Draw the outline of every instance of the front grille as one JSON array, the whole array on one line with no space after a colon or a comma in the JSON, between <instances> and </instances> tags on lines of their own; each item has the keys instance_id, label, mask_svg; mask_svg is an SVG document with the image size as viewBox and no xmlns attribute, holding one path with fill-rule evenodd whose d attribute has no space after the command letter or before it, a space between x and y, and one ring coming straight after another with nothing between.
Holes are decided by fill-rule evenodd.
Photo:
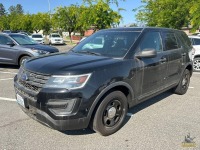
<instances>
[{"instance_id":1,"label":"front grille","mask_svg":"<svg viewBox=\"0 0 200 150\"><path fill-rule=\"evenodd\" d=\"M22 86L27 90L31 91L37 94L38 92L39 94L39 92L45 83L46 83L50 76L46 75L43 75L30 72L25 70L21 68L20 69L20 70L18 74L18 83Z\"/></svg>"},{"instance_id":2,"label":"front grille","mask_svg":"<svg viewBox=\"0 0 200 150\"><path fill-rule=\"evenodd\" d=\"M55 41L62 41L59 39L55 39Z\"/></svg>"}]
</instances>

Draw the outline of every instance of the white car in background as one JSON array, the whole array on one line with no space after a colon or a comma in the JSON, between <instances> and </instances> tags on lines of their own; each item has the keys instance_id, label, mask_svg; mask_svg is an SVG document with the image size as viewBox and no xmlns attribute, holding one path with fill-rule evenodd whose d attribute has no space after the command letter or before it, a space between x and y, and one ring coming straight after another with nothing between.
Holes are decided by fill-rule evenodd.
<instances>
[{"instance_id":1,"label":"white car in background","mask_svg":"<svg viewBox=\"0 0 200 150\"><path fill-rule=\"evenodd\" d=\"M51 33L49 36L49 44L55 45L56 44L64 44L64 42L62 36L59 35L61 34L55 33Z\"/></svg>"},{"instance_id":2,"label":"white car in background","mask_svg":"<svg viewBox=\"0 0 200 150\"><path fill-rule=\"evenodd\" d=\"M32 39L41 44L44 44L44 38L42 34L32 34L31 37Z\"/></svg>"},{"instance_id":3,"label":"white car in background","mask_svg":"<svg viewBox=\"0 0 200 150\"><path fill-rule=\"evenodd\" d=\"M193 67L194 71L200 72L200 36L189 36L189 40L190 39L195 50L194 54L193 58L194 56L193 63Z\"/></svg>"}]
</instances>

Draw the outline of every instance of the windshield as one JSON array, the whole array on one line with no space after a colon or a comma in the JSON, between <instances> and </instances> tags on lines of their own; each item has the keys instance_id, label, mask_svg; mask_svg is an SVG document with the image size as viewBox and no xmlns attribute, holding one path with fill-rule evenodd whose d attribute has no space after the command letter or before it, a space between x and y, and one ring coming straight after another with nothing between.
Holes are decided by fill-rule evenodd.
<instances>
[{"instance_id":1,"label":"windshield","mask_svg":"<svg viewBox=\"0 0 200 150\"><path fill-rule=\"evenodd\" d=\"M15 34L17 35L9 35L20 45L33 45L37 44L35 41L27 36L19 34Z\"/></svg>"},{"instance_id":2,"label":"windshield","mask_svg":"<svg viewBox=\"0 0 200 150\"><path fill-rule=\"evenodd\" d=\"M32 38L43 38L42 35L32 35Z\"/></svg>"},{"instance_id":3,"label":"windshield","mask_svg":"<svg viewBox=\"0 0 200 150\"><path fill-rule=\"evenodd\" d=\"M92 35L81 42L75 47L71 50L74 52L79 53L96 54L111 57L115 57L120 58L125 56L125 55L131 47L133 43L134 43L140 33L141 32L127 31L107 31L103 32L98 32Z\"/></svg>"},{"instance_id":4,"label":"windshield","mask_svg":"<svg viewBox=\"0 0 200 150\"><path fill-rule=\"evenodd\" d=\"M60 35L56 34L52 34L52 37L60 37Z\"/></svg>"}]
</instances>

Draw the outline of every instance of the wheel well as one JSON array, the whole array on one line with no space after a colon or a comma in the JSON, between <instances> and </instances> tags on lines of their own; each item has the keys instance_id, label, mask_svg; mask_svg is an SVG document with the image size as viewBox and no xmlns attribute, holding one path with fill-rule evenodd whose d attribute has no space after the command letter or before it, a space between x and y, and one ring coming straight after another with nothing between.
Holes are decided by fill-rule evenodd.
<instances>
[{"instance_id":1,"label":"wheel well","mask_svg":"<svg viewBox=\"0 0 200 150\"><path fill-rule=\"evenodd\" d=\"M200 58L200 55L195 55L194 58Z\"/></svg>"},{"instance_id":2,"label":"wheel well","mask_svg":"<svg viewBox=\"0 0 200 150\"><path fill-rule=\"evenodd\" d=\"M20 63L20 61L22 57L26 56L30 57L32 57L26 54L21 55L18 59L18 66Z\"/></svg>"},{"instance_id":3,"label":"wheel well","mask_svg":"<svg viewBox=\"0 0 200 150\"><path fill-rule=\"evenodd\" d=\"M192 65L189 65L185 68L189 70L191 75L192 75L193 70Z\"/></svg>"},{"instance_id":4,"label":"wheel well","mask_svg":"<svg viewBox=\"0 0 200 150\"><path fill-rule=\"evenodd\" d=\"M114 87L110 89L105 93L101 97L95 107L92 113L90 120L90 125L93 121L93 119L96 112L100 104L107 95L114 91L121 91L127 98L128 106L129 108L129 103L131 99L132 99L130 90L125 86L118 86Z\"/></svg>"}]
</instances>

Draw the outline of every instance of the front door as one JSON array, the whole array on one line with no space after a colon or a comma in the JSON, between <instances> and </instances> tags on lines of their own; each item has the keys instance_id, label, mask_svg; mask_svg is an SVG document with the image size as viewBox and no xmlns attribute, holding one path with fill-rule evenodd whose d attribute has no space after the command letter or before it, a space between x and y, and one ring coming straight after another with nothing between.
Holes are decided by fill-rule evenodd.
<instances>
[{"instance_id":1,"label":"front door","mask_svg":"<svg viewBox=\"0 0 200 150\"><path fill-rule=\"evenodd\" d=\"M3 35L0 35L0 63L4 63L11 64L15 63L17 55L17 51L18 52L14 47L16 46L13 47L9 45L6 45L10 42L11 42L13 41L9 38Z\"/></svg>"},{"instance_id":2,"label":"front door","mask_svg":"<svg viewBox=\"0 0 200 150\"><path fill-rule=\"evenodd\" d=\"M138 67L137 75L141 76L140 77L140 92L139 100L141 97L141 99L159 91L163 88L163 83L165 78L167 74L167 63L168 59L166 55L163 52L163 48L162 43L161 36L160 32L154 31L150 32L147 32L142 39L137 49L138 52L143 51L150 49L155 49L157 53L157 56L152 58L139 58L141 59L136 58L136 60Z\"/></svg>"}]
</instances>

